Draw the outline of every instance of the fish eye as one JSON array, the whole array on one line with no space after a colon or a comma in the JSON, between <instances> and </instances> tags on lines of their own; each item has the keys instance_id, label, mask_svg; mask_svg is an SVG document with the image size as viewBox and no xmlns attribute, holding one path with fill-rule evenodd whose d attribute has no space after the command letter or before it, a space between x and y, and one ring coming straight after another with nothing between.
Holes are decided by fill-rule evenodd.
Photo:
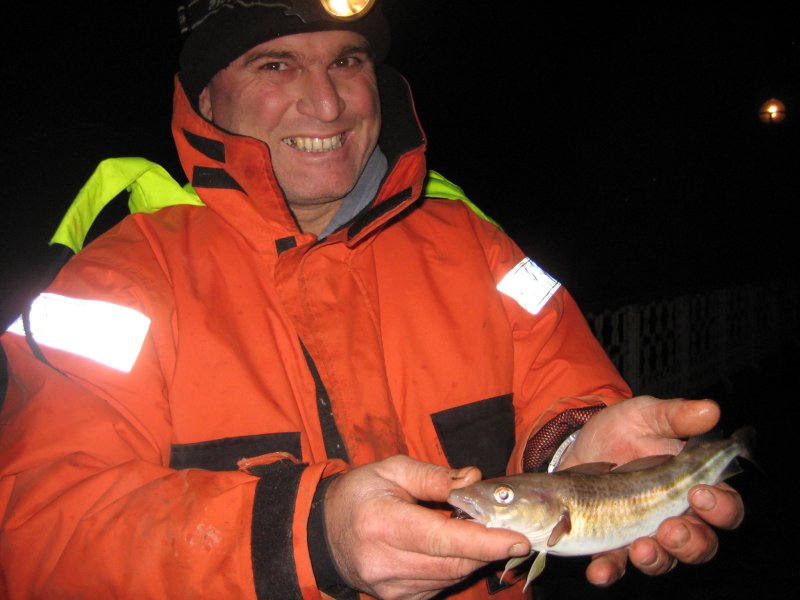
<instances>
[{"instance_id":1,"label":"fish eye","mask_svg":"<svg viewBox=\"0 0 800 600\"><path fill-rule=\"evenodd\" d=\"M514 499L514 492L512 488L506 485L501 485L496 487L494 491L493 496L496 502L500 504L507 504L511 503Z\"/></svg>"}]
</instances>

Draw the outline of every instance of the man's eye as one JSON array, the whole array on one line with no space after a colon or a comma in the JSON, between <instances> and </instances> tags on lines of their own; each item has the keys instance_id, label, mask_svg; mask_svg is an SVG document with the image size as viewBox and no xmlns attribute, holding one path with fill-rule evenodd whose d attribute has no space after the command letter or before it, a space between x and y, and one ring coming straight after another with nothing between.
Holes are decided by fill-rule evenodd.
<instances>
[{"instance_id":1,"label":"man's eye","mask_svg":"<svg viewBox=\"0 0 800 600\"><path fill-rule=\"evenodd\" d=\"M259 70L272 71L282 71L288 69L288 64L281 62L266 62L259 66Z\"/></svg>"},{"instance_id":2,"label":"man's eye","mask_svg":"<svg viewBox=\"0 0 800 600\"><path fill-rule=\"evenodd\" d=\"M334 66L339 68L343 68L352 67L360 65L362 61L359 57L353 56L349 56L347 57L343 57L338 59L334 62Z\"/></svg>"}]
</instances>

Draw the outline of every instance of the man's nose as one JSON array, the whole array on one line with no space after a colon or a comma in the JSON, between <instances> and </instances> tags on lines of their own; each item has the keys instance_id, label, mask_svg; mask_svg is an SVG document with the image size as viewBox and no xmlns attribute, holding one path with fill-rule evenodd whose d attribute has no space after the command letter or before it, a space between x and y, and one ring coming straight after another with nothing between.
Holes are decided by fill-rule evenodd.
<instances>
[{"instance_id":1,"label":"man's nose","mask_svg":"<svg viewBox=\"0 0 800 600\"><path fill-rule=\"evenodd\" d=\"M341 97L336 84L327 71L310 71L305 79L302 95L298 102L298 109L301 113L323 121L333 121L344 111L344 101Z\"/></svg>"}]
</instances>

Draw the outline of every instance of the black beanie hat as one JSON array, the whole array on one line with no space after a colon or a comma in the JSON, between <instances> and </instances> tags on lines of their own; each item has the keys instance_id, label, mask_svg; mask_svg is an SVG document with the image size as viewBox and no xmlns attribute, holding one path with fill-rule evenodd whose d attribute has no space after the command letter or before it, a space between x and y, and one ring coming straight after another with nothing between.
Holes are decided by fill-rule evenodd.
<instances>
[{"instance_id":1,"label":"black beanie hat","mask_svg":"<svg viewBox=\"0 0 800 600\"><path fill-rule=\"evenodd\" d=\"M295 0L273 1L245 0L189 0L178 8L181 31L186 37L179 57L180 79L190 101L196 105L201 92L215 74L250 49L262 43L285 35L330 30L348 30L361 34L367 39L375 53L375 62L381 62L387 54L389 45L389 27L377 1L363 18L335 19L326 15L320 5L320 0Z\"/></svg>"}]
</instances>

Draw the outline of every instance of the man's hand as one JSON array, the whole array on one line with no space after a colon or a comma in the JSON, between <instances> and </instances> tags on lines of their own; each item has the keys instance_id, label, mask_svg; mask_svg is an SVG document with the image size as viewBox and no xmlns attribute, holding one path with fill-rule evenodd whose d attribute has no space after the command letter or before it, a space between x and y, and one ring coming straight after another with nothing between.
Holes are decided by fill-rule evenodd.
<instances>
[{"instance_id":1,"label":"man's hand","mask_svg":"<svg viewBox=\"0 0 800 600\"><path fill-rule=\"evenodd\" d=\"M609 407L599 412L586 423L575 442L564 455L560 467L565 468L586 462L613 462L620 465L642 456L679 453L684 443L679 439L705 433L715 427L720 415L719 406L711 400L663 400L642 396ZM691 511L684 515L664 520L654 538L639 538L629 548L596 555L587 569L587 579L595 585L604 586L612 584L624 574L627 559L644 573L655 575L669 572L678 562L700 563L710 560L717 553L718 537L709 525L725 529L736 528L744 517L744 507L740 495L724 483L717 486L696 485L689 493Z\"/></svg>"},{"instance_id":2,"label":"man's hand","mask_svg":"<svg viewBox=\"0 0 800 600\"><path fill-rule=\"evenodd\" d=\"M351 587L381 598L428 598L462 580L475 570L490 562L529 554L530 546L526 536L504 529L489 529L468 521L449 518L445 513L420 506L417 501L445 502L450 490L463 487L481 479L480 471L473 467L454 471L401 456L391 458L358 468L338 477L329 487L325 496L325 523L334 561L341 575Z\"/></svg>"}]
</instances>

